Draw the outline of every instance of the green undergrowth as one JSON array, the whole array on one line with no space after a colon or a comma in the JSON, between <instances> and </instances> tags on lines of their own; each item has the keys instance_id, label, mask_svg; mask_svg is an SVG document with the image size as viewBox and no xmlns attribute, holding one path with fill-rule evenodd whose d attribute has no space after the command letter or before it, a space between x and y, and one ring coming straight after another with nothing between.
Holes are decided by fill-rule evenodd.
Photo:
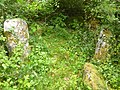
<instances>
[{"instance_id":1,"label":"green undergrowth","mask_svg":"<svg viewBox=\"0 0 120 90\"><path fill-rule=\"evenodd\" d=\"M85 62L89 62L97 66L97 68L102 75L103 75L104 79L109 86L114 90L120 90L120 42L120 27L119 22L120 24L119 0L61 0L0 0L0 90L91 90L90 87L83 85L83 66ZM28 23L30 36L30 40L29 40L31 51L29 56L22 61L22 57L23 50L21 50L21 46L18 46L10 57L6 46L6 39L3 34L4 30L4 26L3 24L6 19L10 19L12 18L20 18L24 19ZM111 37L109 55L110 57L105 59L103 64L92 59L94 55L96 44L101 30L105 26L109 27L109 30L112 31L113 37Z\"/></svg>"},{"instance_id":2,"label":"green undergrowth","mask_svg":"<svg viewBox=\"0 0 120 90\"><path fill-rule=\"evenodd\" d=\"M39 39L33 39L37 41L31 44L37 44L39 48L41 48L42 51L40 52L44 54L43 56L46 55L46 57L48 60L44 62L47 62L48 67L46 72L45 75L41 76L41 78L38 85L36 86L37 90L70 90L74 90L78 89L79 90L85 88L85 87L82 81L82 72L83 66L86 60L86 58L83 53L79 49L79 52L75 51L75 44L70 44L71 41L72 43L72 37L71 37L69 32L67 32L62 35L61 35L57 33L61 33L60 31L56 31L44 36L38 36L40 35L35 36ZM64 39L64 34L65 34L69 35L65 38ZM37 45L32 45L35 46ZM42 45L44 46L41 46Z\"/></svg>"},{"instance_id":3,"label":"green undergrowth","mask_svg":"<svg viewBox=\"0 0 120 90\"><path fill-rule=\"evenodd\" d=\"M73 36L70 35L70 32L66 31L64 32L65 29L62 29L62 28L58 31L49 32L48 34L43 33L41 36L40 33L30 35L30 41L31 52L28 58L23 61L20 57L21 57L22 51L18 46L15 51L15 52L11 57L7 56L7 50L6 52L3 45L3 48L0 48L1 52L0 53L0 70L1 68L0 75L0 88L3 90L32 90L36 88L36 90L59 90L69 89L73 90L78 89L82 89L82 90L87 87L83 85L82 78L82 72L83 66L86 60L86 57L84 53L79 49L76 51L76 46L74 42L73 44Z\"/></svg>"},{"instance_id":4,"label":"green undergrowth","mask_svg":"<svg viewBox=\"0 0 120 90\"><path fill-rule=\"evenodd\" d=\"M27 59L23 60L19 57L21 57L22 51L19 46L16 49L14 54L10 57L7 54L7 50L5 50L5 48L3 44L0 48L0 89L5 90L57 90L91 90L88 86L84 85L83 80L83 66L86 62L90 62L97 66L98 66L98 70L101 72L105 79L107 84L111 87L116 90L119 90L120 87L119 82L119 65L112 62L112 60L102 64L92 61L92 58L94 54L95 46L97 39L95 33L93 32L82 29L78 30L73 30L65 28L49 26L41 26L36 24L35 27L33 24L32 29L30 26L30 39L29 43L30 43L31 52ZM1 42L5 41L5 38L1 38Z\"/></svg>"}]
</instances>

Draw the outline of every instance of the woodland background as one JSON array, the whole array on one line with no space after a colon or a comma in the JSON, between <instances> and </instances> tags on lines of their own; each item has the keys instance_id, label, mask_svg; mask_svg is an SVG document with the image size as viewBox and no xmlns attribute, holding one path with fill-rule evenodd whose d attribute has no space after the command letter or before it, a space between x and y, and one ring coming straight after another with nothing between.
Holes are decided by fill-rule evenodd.
<instances>
[{"instance_id":1,"label":"woodland background","mask_svg":"<svg viewBox=\"0 0 120 90\"><path fill-rule=\"evenodd\" d=\"M90 62L97 66L97 68L102 74L108 85L114 90L120 90L120 1L118 0L0 0L0 88L3 90L92 90L83 83L83 66L85 62ZM7 50L5 46L5 41L6 39L3 34L3 24L5 20L11 18L21 18L25 20L28 24L29 28L30 38L29 42L31 47L31 52L29 56L25 61L21 61L19 57L21 53L19 46L15 54L10 57L7 54ZM95 51L95 49L99 34L102 28L106 27L112 32L112 36L110 42L111 46L109 50L109 58L106 58L105 62L103 63L96 62L93 58Z\"/></svg>"}]
</instances>

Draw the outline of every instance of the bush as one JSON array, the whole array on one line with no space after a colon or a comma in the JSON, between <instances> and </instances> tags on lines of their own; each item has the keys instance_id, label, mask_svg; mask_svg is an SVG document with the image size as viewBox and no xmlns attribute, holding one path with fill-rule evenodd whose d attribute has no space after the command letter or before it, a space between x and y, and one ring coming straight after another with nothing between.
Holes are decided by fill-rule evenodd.
<instances>
[{"instance_id":1,"label":"bush","mask_svg":"<svg viewBox=\"0 0 120 90\"><path fill-rule=\"evenodd\" d=\"M88 90L89 87L85 86L82 81L82 73L83 66L85 62L91 62L98 66L99 70L102 74L107 82L108 85L115 89L120 89L119 81L119 72L120 44L119 45L120 40L119 29L120 31L119 18L120 20L119 11L119 5L117 1L105 0L102 1L100 0L44 0L1 0L0 3L0 43L0 89L7 90L17 90L21 89L26 90L41 89L45 88L46 89L71 89ZM3 34L3 22L8 18L16 18L18 17L26 20L29 26L31 52L28 58L23 61L21 58L22 50L20 50L20 46L17 47L14 53L10 58L7 51L5 48L5 41L6 39ZM94 55L94 51L100 30L105 26L109 27L110 31L112 31L113 35L111 42L110 55L111 55L110 60L108 60L104 63L99 63L91 60ZM94 30L90 30L89 25L91 21L89 20L94 20L98 21L98 27ZM97 23L95 22L94 26Z\"/></svg>"}]
</instances>

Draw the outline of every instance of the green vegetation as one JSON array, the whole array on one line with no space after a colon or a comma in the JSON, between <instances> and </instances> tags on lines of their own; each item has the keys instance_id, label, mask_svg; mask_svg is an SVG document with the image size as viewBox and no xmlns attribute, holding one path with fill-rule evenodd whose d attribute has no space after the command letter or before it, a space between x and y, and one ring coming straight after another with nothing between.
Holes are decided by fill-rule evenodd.
<instances>
[{"instance_id":1,"label":"green vegetation","mask_svg":"<svg viewBox=\"0 0 120 90\"><path fill-rule=\"evenodd\" d=\"M87 86L83 82L83 66L86 62L90 62L98 67L97 68L101 73L106 81L109 87L110 87L114 90L120 90L120 30L120 8L119 4L120 4L119 0L61 0L1 0L0 3L0 90L92 90ZM23 51L21 50L19 45L15 50L14 53L11 57L8 54L5 44L6 39L3 34L3 29L4 31L3 25L4 21L9 18L20 18L25 19L29 26L30 39L29 42L30 43L31 51L30 55L24 61L20 58ZM100 31L103 27L107 27L112 33L112 36L110 41L109 58L106 58L105 63L98 62L93 59L96 45Z\"/></svg>"}]
</instances>

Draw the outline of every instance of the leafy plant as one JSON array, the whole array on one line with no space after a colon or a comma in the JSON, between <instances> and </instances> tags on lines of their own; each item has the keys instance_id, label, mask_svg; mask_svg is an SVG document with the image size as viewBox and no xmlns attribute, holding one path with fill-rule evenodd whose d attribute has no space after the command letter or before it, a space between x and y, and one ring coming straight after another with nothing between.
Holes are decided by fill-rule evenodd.
<instances>
[{"instance_id":1,"label":"leafy plant","mask_svg":"<svg viewBox=\"0 0 120 90\"><path fill-rule=\"evenodd\" d=\"M52 90L63 89L70 90L68 89L74 90L78 89L79 90L92 90L87 86L83 82L83 66L85 62L90 62L96 65L104 77L110 87L114 89L120 89L119 81L119 69L120 49L119 39L120 41L119 31L120 27L119 22L119 6L118 1L106 0L100 1L102 0L43 0L1 0L0 3L0 44L0 89L7 90L35 90L33 89L42 90ZM30 39L29 44L30 42L31 51L30 55L23 61L21 57L23 52L20 45L15 49L13 55L11 56L8 55L8 51L5 48L5 43L6 39L3 34L3 25L4 21L8 18L18 18L18 17L26 20L29 27ZM102 64L91 60L93 59L96 44L98 37L100 31L103 26L107 26L114 36L111 39L111 45L109 53L111 57L109 59L107 58L106 62ZM98 20L98 27L93 31L89 29L89 20ZM95 22L94 26L97 23Z\"/></svg>"}]
</instances>

